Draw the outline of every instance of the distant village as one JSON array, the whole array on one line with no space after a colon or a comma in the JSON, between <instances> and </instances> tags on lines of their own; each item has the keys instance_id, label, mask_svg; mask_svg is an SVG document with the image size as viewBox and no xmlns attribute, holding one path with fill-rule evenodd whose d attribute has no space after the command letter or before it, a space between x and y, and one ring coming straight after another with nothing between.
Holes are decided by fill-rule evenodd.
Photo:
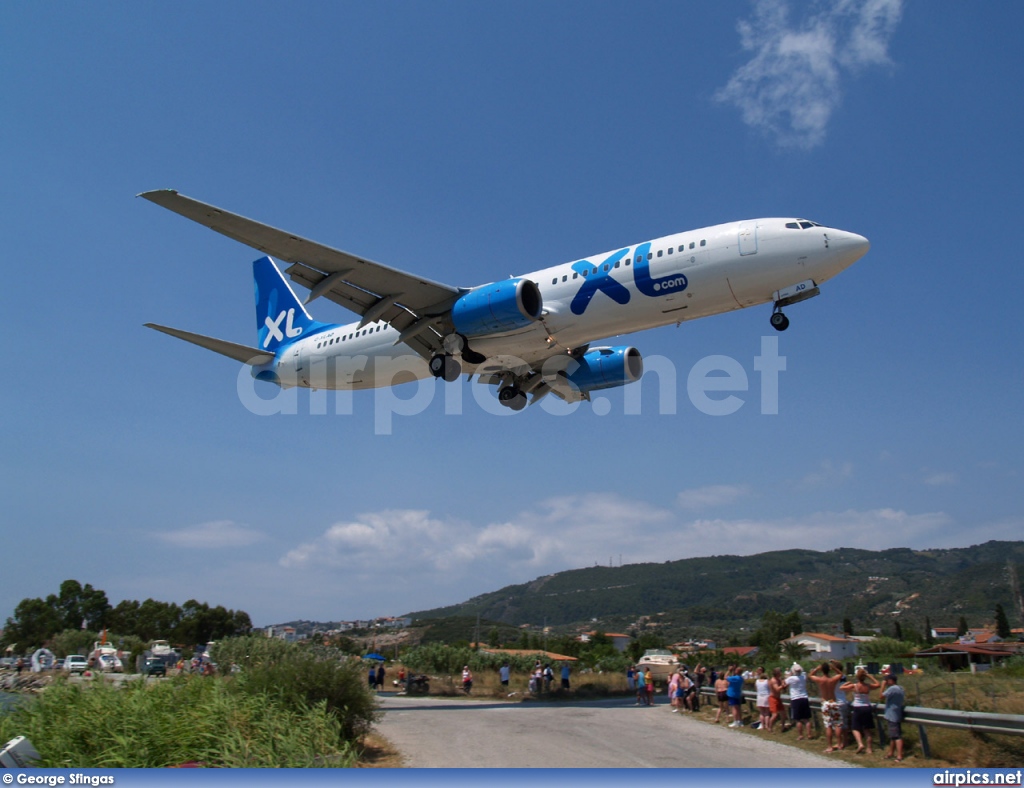
<instances>
[{"instance_id":1,"label":"distant village","mask_svg":"<svg viewBox=\"0 0 1024 788\"><path fill-rule=\"evenodd\" d=\"M371 619L333 622L325 624L319 622L301 621L293 624L275 625L263 628L263 633L270 638L277 638L290 642L307 639L315 634L329 638L355 631L378 630L396 630L408 628L412 625L412 619L408 617L389 617Z\"/></svg>"},{"instance_id":2,"label":"distant village","mask_svg":"<svg viewBox=\"0 0 1024 788\"><path fill-rule=\"evenodd\" d=\"M957 627L933 627L930 631L931 640L937 644L912 654L916 658L936 658L943 667L950 670L965 669L982 672L1008 656L1024 654L1024 629L1012 629L1010 639L1001 638L994 630L987 628L974 628L959 636ZM267 637L283 639L290 642L309 639L314 635L327 638L352 633L395 633L412 626L412 618L387 616L373 619L333 622L329 624L303 621L266 627L262 630ZM848 660L860 657L860 644L876 639L873 635L842 635L803 631L781 641L779 645L796 644L804 648L809 658L815 660ZM718 651L741 662L752 660L759 654L756 646L720 646L716 641L708 639L692 639L670 644L668 648L682 658L689 655L698 658L701 653ZM625 652L633 638L628 633L602 632L619 652ZM581 642L587 642L597 634L597 630L580 633L577 637Z\"/></svg>"}]
</instances>

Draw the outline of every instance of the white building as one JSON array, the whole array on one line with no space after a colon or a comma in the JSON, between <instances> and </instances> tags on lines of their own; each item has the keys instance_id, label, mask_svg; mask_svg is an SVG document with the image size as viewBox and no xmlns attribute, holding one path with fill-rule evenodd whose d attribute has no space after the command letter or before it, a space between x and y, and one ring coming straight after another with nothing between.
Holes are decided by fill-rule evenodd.
<instances>
[{"instance_id":1,"label":"white building","mask_svg":"<svg viewBox=\"0 0 1024 788\"><path fill-rule=\"evenodd\" d=\"M850 638L820 633L802 633L780 641L784 645L790 643L796 643L807 649L812 657L820 660L831 659L843 660L849 658L855 658L858 654L858 641Z\"/></svg>"}]
</instances>

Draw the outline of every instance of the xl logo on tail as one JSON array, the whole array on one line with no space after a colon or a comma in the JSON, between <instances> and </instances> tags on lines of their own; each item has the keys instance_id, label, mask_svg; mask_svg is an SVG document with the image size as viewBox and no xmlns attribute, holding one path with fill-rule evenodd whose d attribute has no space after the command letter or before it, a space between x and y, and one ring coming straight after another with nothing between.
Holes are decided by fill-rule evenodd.
<instances>
[{"instance_id":1,"label":"xl logo on tail","mask_svg":"<svg viewBox=\"0 0 1024 788\"><path fill-rule=\"evenodd\" d=\"M286 336L289 338L294 338L302 333L302 328L293 326L293 322L295 309L291 308L286 311L282 310L278 315L276 319L272 320L268 315L265 319L265 325L269 332L263 342L263 348L266 349L273 340L283 342ZM284 334L281 330L281 323L286 320Z\"/></svg>"}]
</instances>

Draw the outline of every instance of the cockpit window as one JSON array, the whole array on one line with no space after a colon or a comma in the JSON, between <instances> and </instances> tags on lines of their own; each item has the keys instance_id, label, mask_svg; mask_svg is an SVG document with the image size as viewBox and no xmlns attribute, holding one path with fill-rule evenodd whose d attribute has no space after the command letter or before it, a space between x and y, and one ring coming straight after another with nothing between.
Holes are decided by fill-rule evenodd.
<instances>
[{"instance_id":1,"label":"cockpit window","mask_svg":"<svg viewBox=\"0 0 1024 788\"><path fill-rule=\"evenodd\" d=\"M788 222L784 225L786 229L809 229L813 227L822 227L818 223L806 220L798 220L800 221Z\"/></svg>"}]
</instances>

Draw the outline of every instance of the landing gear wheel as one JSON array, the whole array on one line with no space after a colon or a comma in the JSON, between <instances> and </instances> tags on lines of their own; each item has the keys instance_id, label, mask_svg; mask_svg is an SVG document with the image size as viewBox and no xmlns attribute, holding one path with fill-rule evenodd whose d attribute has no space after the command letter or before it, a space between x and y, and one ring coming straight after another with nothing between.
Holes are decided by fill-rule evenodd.
<instances>
[{"instance_id":1,"label":"landing gear wheel","mask_svg":"<svg viewBox=\"0 0 1024 788\"><path fill-rule=\"evenodd\" d=\"M436 378L441 378L447 382L452 382L458 379L461 374L461 365L459 361L450 355L445 355L437 354L432 356L428 364L431 374Z\"/></svg>"},{"instance_id":2,"label":"landing gear wheel","mask_svg":"<svg viewBox=\"0 0 1024 788\"><path fill-rule=\"evenodd\" d=\"M771 314L770 322L773 328L778 331L785 331L789 326L790 321L786 315L780 311Z\"/></svg>"},{"instance_id":3,"label":"landing gear wheel","mask_svg":"<svg viewBox=\"0 0 1024 788\"><path fill-rule=\"evenodd\" d=\"M459 360L450 355L446 355L444 358L445 363L443 372L441 376L445 382L453 382L459 379L462 371L461 364Z\"/></svg>"},{"instance_id":4,"label":"landing gear wheel","mask_svg":"<svg viewBox=\"0 0 1024 788\"><path fill-rule=\"evenodd\" d=\"M499 390L498 397L499 401L502 405L518 412L527 406L527 397L517 386L509 385Z\"/></svg>"}]
</instances>

